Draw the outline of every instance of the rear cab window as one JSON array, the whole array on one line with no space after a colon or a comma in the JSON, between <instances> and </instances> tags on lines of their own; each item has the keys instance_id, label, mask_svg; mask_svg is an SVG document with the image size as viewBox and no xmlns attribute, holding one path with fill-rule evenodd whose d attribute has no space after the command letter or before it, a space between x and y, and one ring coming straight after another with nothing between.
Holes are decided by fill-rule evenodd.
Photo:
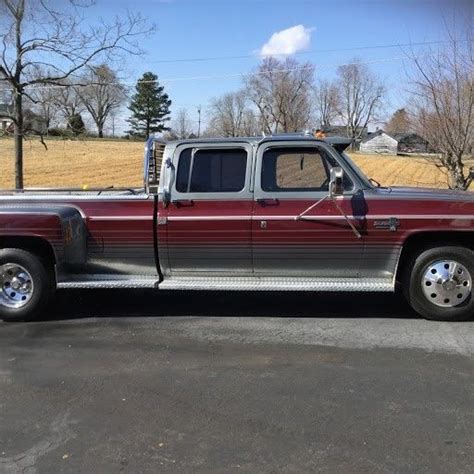
<instances>
[{"instance_id":1,"label":"rear cab window","mask_svg":"<svg viewBox=\"0 0 474 474\"><path fill-rule=\"evenodd\" d=\"M238 193L244 190L246 186L248 165L249 161L248 151L244 148L213 148L205 149L187 148L180 152L178 163L176 178L176 191L179 193L186 193L190 194L201 193Z\"/></svg>"}]
</instances>

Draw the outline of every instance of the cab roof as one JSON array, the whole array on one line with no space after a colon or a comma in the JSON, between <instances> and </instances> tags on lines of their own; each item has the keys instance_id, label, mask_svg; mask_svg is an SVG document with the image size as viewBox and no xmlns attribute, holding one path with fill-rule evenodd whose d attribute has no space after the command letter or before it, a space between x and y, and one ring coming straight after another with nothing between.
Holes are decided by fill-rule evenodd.
<instances>
[{"instance_id":1,"label":"cab roof","mask_svg":"<svg viewBox=\"0 0 474 474\"><path fill-rule=\"evenodd\" d=\"M271 135L263 137L237 137L215 138L198 138L177 140L168 142L173 145L194 144L201 144L206 143L210 144L229 143L243 143L259 145L264 143L273 142L286 142L290 141L307 142L323 142L331 145L340 152L344 151L352 143L352 139L344 137L338 137L316 138L312 135L300 134L280 134L276 135ZM159 139L156 139L156 141L163 141Z\"/></svg>"}]
</instances>

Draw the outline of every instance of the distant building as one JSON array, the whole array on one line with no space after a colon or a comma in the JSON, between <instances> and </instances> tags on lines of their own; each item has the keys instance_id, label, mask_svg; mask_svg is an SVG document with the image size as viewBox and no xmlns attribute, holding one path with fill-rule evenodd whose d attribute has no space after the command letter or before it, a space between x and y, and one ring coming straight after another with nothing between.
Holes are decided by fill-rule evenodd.
<instances>
[{"instance_id":1,"label":"distant building","mask_svg":"<svg viewBox=\"0 0 474 474\"><path fill-rule=\"evenodd\" d=\"M9 104L1 103L0 104L0 133L3 134L9 132L13 124L13 122L11 118L10 118L12 114L12 108Z\"/></svg>"},{"instance_id":2,"label":"distant building","mask_svg":"<svg viewBox=\"0 0 474 474\"><path fill-rule=\"evenodd\" d=\"M398 141L398 153L426 153L430 152L430 147L428 141L423 138L419 135L414 133L397 133L392 136Z\"/></svg>"},{"instance_id":3,"label":"distant building","mask_svg":"<svg viewBox=\"0 0 474 474\"><path fill-rule=\"evenodd\" d=\"M380 129L375 132L369 134L360 142L360 151L366 153L389 154L416 153L425 153L429 152L429 143L424 139L418 135L413 133L399 133L391 135Z\"/></svg>"},{"instance_id":4,"label":"distant building","mask_svg":"<svg viewBox=\"0 0 474 474\"><path fill-rule=\"evenodd\" d=\"M375 132L369 134L360 142L360 151L366 153L378 153L393 154L397 154L398 150L398 141L393 137L387 133L380 129Z\"/></svg>"},{"instance_id":5,"label":"distant building","mask_svg":"<svg viewBox=\"0 0 474 474\"><path fill-rule=\"evenodd\" d=\"M23 113L24 125L24 129L26 133L41 135L47 133L47 125L45 120L39 115L29 109L25 109ZM10 104L0 103L0 134L13 133L13 121L11 117L13 114L13 108Z\"/></svg>"}]
</instances>

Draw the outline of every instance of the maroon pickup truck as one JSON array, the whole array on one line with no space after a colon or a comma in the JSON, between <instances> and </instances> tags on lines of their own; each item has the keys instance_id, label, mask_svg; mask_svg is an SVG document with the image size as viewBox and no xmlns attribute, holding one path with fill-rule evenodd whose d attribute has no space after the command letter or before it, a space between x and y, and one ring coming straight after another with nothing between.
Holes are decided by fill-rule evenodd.
<instances>
[{"instance_id":1,"label":"maroon pickup truck","mask_svg":"<svg viewBox=\"0 0 474 474\"><path fill-rule=\"evenodd\" d=\"M164 143L152 137L147 143L145 154L145 185L143 189L53 190L3 191L0 195L0 318L12 321L31 319L45 309L58 288L145 288L184 290L221 290L393 292L400 287L413 308L427 318L446 320L466 319L474 314L473 282L474 272L474 194L469 192L380 186L365 176L344 152L350 141L336 138L320 140L302 134L261 138L201 139Z\"/></svg>"}]
</instances>

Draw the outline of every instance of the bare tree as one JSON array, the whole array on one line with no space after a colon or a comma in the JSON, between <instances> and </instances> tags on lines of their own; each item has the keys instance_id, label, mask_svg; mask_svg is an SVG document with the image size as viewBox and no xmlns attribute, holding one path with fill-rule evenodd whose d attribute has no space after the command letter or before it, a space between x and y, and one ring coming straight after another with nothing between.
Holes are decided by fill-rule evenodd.
<instances>
[{"instance_id":1,"label":"bare tree","mask_svg":"<svg viewBox=\"0 0 474 474\"><path fill-rule=\"evenodd\" d=\"M309 126L311 121L311 92L313 88L314 76L314 66L309 63L300 64L291 57L281 61L270 57L264 59L255 73L247 77L245 82L249 97L258 109L259 118L266 133L290 132L301 131Z\"/></svg>"},{"instance_id":2,"label":"bare tree","mask_svg":"<svg viewBox=\"0 0 474 474\"><path fill-rule=\"evenodd\" d=\"M38 113L44 122L44 125L46 132L51 128L52 124L55 120L58 115L59 109L57 99L57 91L49 87L45 87L43 88L39 88L33 91L31 95L35 104L34 108Z\"/></svg>"},{"instance_id":3,"label":"bare tree","mask_svg":"<svg viewBox=\"0 0 474 474\"><path fill-rule=\"evenodd\" d=\"M241 126L241 136L251 137L257 135L262 132L260 127L256 116L253 109L247 108L244 112L242 121Z\"/></svg>"},{"instance_id":4,"label":"bare tree","mask_svg":"<svg viewBox=\"0 0 474 474\"><path fill-rule=\"evenodd\" d=\"M0 81L9 83L14 97L14 111L11 117L14 124L15 156L15 183L17 188L23 188L23 142L24 128L23 103L25 96L34 101L30 91L41 85L60 85L62 81L75 75L84 67L101 58L107 58L121 51L134 54L140 51L135 38L146 31L143 21L139 16L129 13L125 19L116 18L111 24L84 25L79 10L92 4L90 1L82 2L71 0L59 3L52 0L0 0L1 15L0 20ZM48 71L44 75L41 71Z\"/></svg>"},{"instance_id":5,"label":"bare tree","mask_svg":"<svg viewBox=\"0 0 474 474\"><path fill-rule=\"evenodd\" d=\"M405 108L400 108L394 112L390 119L387 123L385 129L386 127L387 132L392 133L403 133L410 132L413 128L411 119L408 112Z\"/></svg>"},{"instance_id":6,"label":"bare tree","mask_svg":"<svg viewBox=\"0 0 474 474\"><path fill-rule=\"evenodd\" d=\"M229 137L247 136L251 136L257 133L257 123L255 115L249 106L249 102L244 91L239 91L232 93L228 93L212 101L209 113L210 118L208 129L206 135L213 135Z\"/></svg>"},{"instance_id":7,"label":"bare tree","mask_svg":"<svg viewBox=\"0 0 474 474\"><path fill-rule=\"evenodd\" d=\"M466 162L467 154L472 153L474 142L474 57L472 25L466 29L466 39L459 40L448 32L449 39L448 46L442 51L435 52L422 58L412 57L417 75L413 78L414 90L414 110L418 131L440 155L437 161L437 166L447 171L449 178L449 187L463 190L468 189L473 180L472 171L468 169Z\"/></svg>"},{"instance_id":8,"label":"bare tree","mask_svg":"<svg viewBox=\"0 0 474 474\"><path fill-rule=\"evenodd\" d=\"M315 99L315 109L317 118L322 128L331 126L339 115L340 105L340 96L338 88L336 84L327 80L320 80L315 87L314 93Z\"/></svg>"},{"instance_id":9,"label":"bare tree","mask_svg":"<svg viewBox=\"0 0 474 474\"><path fill-rule=\"evenodd\" d=\"M98 136L102 138L105 124L112 112L120 108L126 99L126 89L119 81L115 72L107 64L102 64L97 66L90 66L85 74L81 78L81 82L88 85L77 87L77 93L83 104L92 118L97 128Z\"/></svg>"},{"instance_id":10,"label":"bare tree","mask_svg":"<svg viewBox=\"0 0 474 474\"><path fill-rule=\"evenodd\" d=\"M75 80L69 79L61 80L61 86L52 88L48 86L48 89L53 91L54 98L53 98L55 106L57 107L58 111L67 123L71 117L81 114L85 108L76 86L74 84Z\"/></svg>"},{"instance_id":11,"label":"bare tree","mask_svg":"<svg viewBox=\"0 0 474 474\"><path fill-rule=\"evenodd\" d=\"M356 59L351 64L340 66L337 71L338 75L338 85L340 97L340 108L339 113L347 128L347 136L356 141L361 139L364 132L369 124L375 119L381 105L382 98L385 91L384 87L375 77L371 72L366 65L360 64Z\"/></svg>"},{"instance_id":12,"label":"bare tree","mask_svg":"<svg viewBox=\"0 0 474 474\"><path fill-rule=\"evenodd\" d=\"M178 109L178 111L174 119L171 124L171 129L170 133L174 138L179 139L185 139L190 137L194 132L194 128L191 120L189 117L188 111L184 108Z\"/></svg>"}]
</instances>

